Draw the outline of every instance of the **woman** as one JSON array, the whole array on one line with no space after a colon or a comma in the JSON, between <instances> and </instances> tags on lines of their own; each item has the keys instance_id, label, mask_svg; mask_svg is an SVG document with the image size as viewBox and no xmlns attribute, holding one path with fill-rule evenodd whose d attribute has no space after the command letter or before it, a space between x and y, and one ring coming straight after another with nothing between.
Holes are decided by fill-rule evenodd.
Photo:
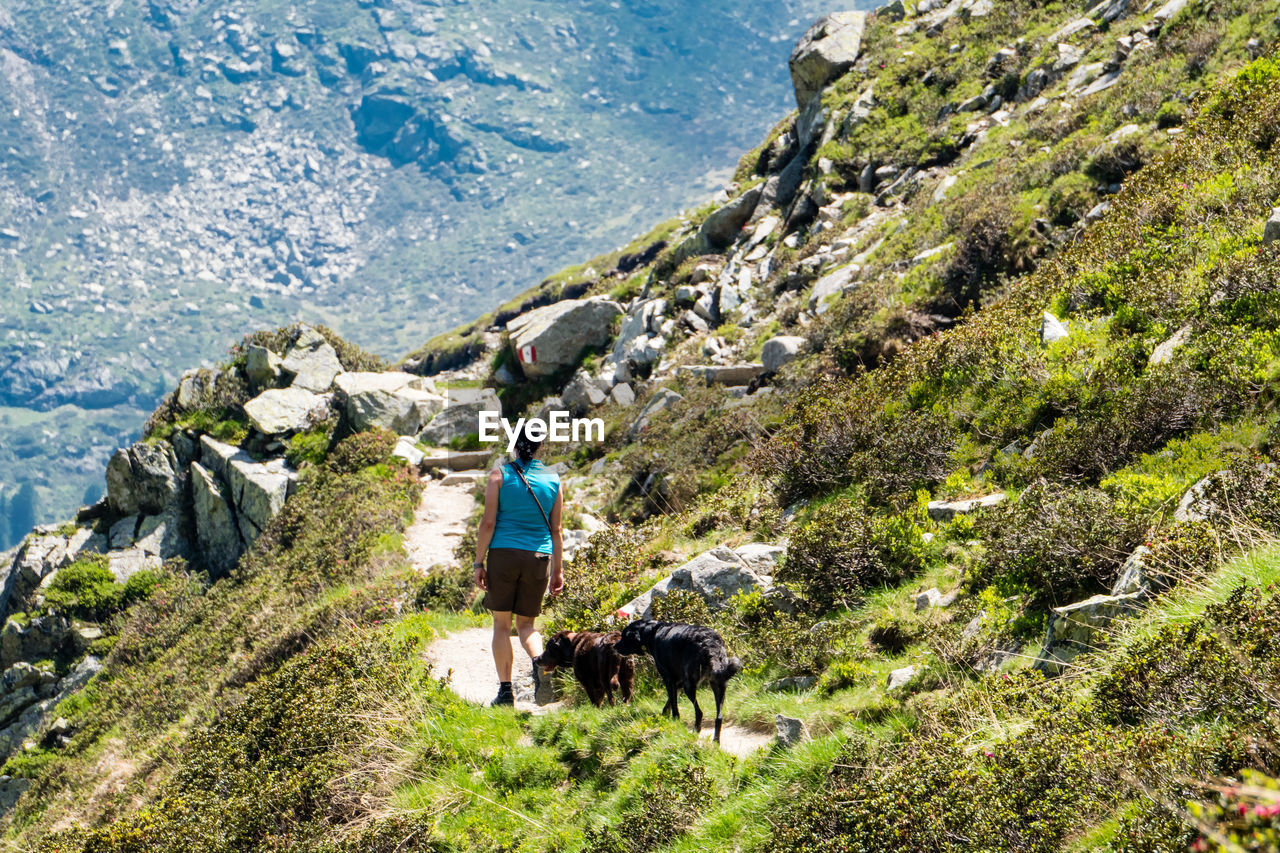
<instances>
[{"instance_id":1,"label":"woman","mask_svg":"<svg viewBox=\"0 0 1280 853\"><path fill-rule=\"evenodd\" d=\"M543 653L542 639L534 626L541 609L545 591L557 596L564 586L561 525L563 495L558 474L534 458L542 443L533 441L525 430L515 444L517 459L495 468L489 475L485 496L485 512L478 531L474 567L476 584L486 592L484 604L493 614L492 652L500 684L493 706L515 704L511 681L513 651L510 639L513 612L520 643L533 660ZM551 684L534 664L535 700L542 704L550 700Z\"/></svg>"}]
</instances>

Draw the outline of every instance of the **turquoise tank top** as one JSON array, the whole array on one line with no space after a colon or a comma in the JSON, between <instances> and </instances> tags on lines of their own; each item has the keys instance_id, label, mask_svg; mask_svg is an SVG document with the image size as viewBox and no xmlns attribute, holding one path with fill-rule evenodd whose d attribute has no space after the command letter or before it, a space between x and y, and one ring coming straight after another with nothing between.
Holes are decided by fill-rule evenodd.
<instances>
[{"instance_id":1,"label":"turquoise tank top","mask_svg":"<svg viewBox=\"0 0 1280 853\"><path fill-rule=\"evenodd\" d=\"M502 465L503 482L500 490L495 530L490 544L490 548L511 548L547 554L552 554L552 540L548 525L533 498L517 473L512 470L512 465L519 465L519 461ZM560 476L537 459L522 468L524 475L546 514L546 518L550 521L560 488Z\"/></svg>"}]
</instances>

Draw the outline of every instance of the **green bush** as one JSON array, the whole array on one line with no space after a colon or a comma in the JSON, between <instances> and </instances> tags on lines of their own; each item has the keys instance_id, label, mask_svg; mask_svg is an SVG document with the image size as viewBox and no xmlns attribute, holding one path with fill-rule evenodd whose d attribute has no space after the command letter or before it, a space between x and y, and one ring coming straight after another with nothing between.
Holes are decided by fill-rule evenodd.
<instances>
[{"instance_id":1,"label":"green bush","mask_svg":"<svg viewBox=\"0 0 1280 853\"><path fill-rule=\"evenodd\" d=\"M913 523L898 516L873 517L854 499L838 498L820 506L792 535L786 559L776 576L781 582L798 584L806 598L818 612L824 612L839 606L852 607L867 589L894 584L919 572L924 567L925 553L922 536Z\"/></svg>"},{"instance_id":2,"label":"green bush","mask_svg":"<svg viewBox=\"0 0 1280 853\"><path fill-rule=\"evenodd\" d=\"M1129 554L1143 541L1144 526L1119 513L1109 497L1098 490L1077 490L1042 482L1024 491L1017 499L982 515L975 527L986 543L986 554L969 576L969 584L976 590L994 583L1000 588L1026 587L1034 591L1044 604L1064 605L1108 586Z\"/></svg>"},{"instance_id":3,"label":"green bush","mask_svg":"<svg viewBox=\"0 0 1280 853\"><path fill-rule=\"evenodd\" d=\"M347 474L359 472L370 467L389 464L392 459L391 455L399 439L395 433L384 429L377 429L349 436L338 444L330 454L329 467L334 473Z\"/></svg>"},{"instance_id":4,"label":"green bush","mask_svg":"<svg viewBox=\"0 0 1280 853\"><path fill-rule=\"evenodd\" d=\"M612 622L617 608L642 590L637 587L642 572L650 563L642 547L644 536L638 530L611 526L595 533L566 566L564 591L554 600L549 616L547 632L552 633L562 630L599 630Z\"/></svg>"},{"instance_id":5,"label":"green bush","mask_svg":"<svg viewBox=\"0 0 1280 853\"><path fill-rule=\"evenodd\" d=\"M327 457L332 437L327 429L317 429L292 436L286 454L286 459L295 469L299 469L305 464L320 464Z\"/></svg>"},{"instance_id":6,"label":"green bush","mask_svg":"<svg viewBox=\"0 0 1280 853\"><path fill-rule=\"evenodd\" d=\"M117 612L149 597L161 580L159 573L148 570L142 570L129 577L125 584L118 583L108 566L105 558L96 556L81 559L58 571L45 591L46 604L79 619L102 621Z\"/></svg>"},{"instance_id":7,"label":"green bush","mask_svg":"<svg viewBox=\"0 0 1280 853\"><path fill-rule=\"evenodd\" d=\"M467 559L456 564L436 566L429 571L415 594L414 603L417 608L425 610L457 611L464 609L476 591L471 568L471 560Z\"/></svg>"},{"instance_id":8,"label":"green bush","mask_svg":"<svg viewBox=\"0 0 1280 853\"><path fill-rule=\"evenodd\" d=\"M588 853L646 853L665 847L694 823L701 812L712 803L714 796L705 770L698 761L677 753L647 766L644 771L629 778L610 810L608 824L587 828L584 850Z\"/></svg>"}]
</instances>

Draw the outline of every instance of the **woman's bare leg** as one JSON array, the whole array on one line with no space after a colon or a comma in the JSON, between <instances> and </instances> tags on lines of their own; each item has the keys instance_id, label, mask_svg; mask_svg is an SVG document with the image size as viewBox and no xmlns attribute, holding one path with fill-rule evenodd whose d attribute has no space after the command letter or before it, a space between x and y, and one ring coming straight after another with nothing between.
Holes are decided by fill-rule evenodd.
<instances>
[{"instance_id":1,"label":"woman's bare leg","mask_svg":"<svg viewBox=\"0 0 1280 853\"><path fill-rule=\"evenodd\" d=\"M493 621L492 652L498 676L500 682L508 682L512 681L513 651L510 639L512 616L511 611L492 611Z\"/></svg>"}]
</instances>

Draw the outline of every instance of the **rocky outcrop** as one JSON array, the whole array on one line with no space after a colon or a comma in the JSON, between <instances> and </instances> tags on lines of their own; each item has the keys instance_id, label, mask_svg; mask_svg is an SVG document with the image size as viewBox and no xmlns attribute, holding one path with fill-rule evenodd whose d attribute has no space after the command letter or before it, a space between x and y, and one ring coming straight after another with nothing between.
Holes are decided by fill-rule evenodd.
<instances>
[{"instance_id":1,"label":"rocky outcrop","mask_svg":"<svg viewBox=\"0 0 1280 853\"><path fill-rule=\"evenodd\" d=\"M1053 609L1042 650L1034 666L1049 675L1059 675L1075 657L1097 647L1105 630L1117 619L1134 615L1140 611L1144 595L1139 592L1117 595L1096 595L1083 601Z\"/></svg>"},{"instance_id":2,"label":"rocky outcrop","mask_svg":"<svg viewBox=\"0 0 1280 853\"><path fill-rule=\"evenodd\" d=\"M784 336L773 337L764 343L761 353L761 360L766 372L773 373L798 358L806 344L806 339L798 336Z\"/></svg>"},{"instance_id":3,"label":"rocky outcrop","mask_svg":"<svg viewBox=\"0 0 1280 853\"><path fill-rule=\"evenodd\" d=\"M339 376L335 383L337 398L350 428L355 431L384 428L405 436L416 436L426 424L446 407L447 400L434 392L434 385L430 380L400 372L378 373L346 373Z\"/></svg>"},{"instance_id":4,"label":"rocky outcrop","mask_svg":"<svg viewBox=\"0 0 1280 853\"><path fill-rule=\"evenodd\" d=\"M495 391L487 389L450 389L447 407L434 416L419 434L419 439L425 443L440 446L448 445L454 438L462 438L479 434L481 414L487 411L501 417L502 405Z\"/></svg>"},{"instance_id":5,"label":"rocky outcrop","mask_svg":"<svg viewBox=\"0 0 1280 853\"><path fill-rule=\"evenodd\" d=\"M108 464L106 475L108 502L113 512L120 516L162 512L177 500L181 488L176 457L171 445L167 443L144 443L116 451Z\"/></svg>"},{"instance_id":6,"label":"rocky outcrop","mask_svg":"<svg viewBox=\"0 0 1280 853\"><path fill-rule=\"evenodd\" d=\"M669 389L663 388L655 392L639 413L629 430L628 437L633 441L642 435L656 415L684 399L681 395Z\"/></svg>"},{"instance_id":7,"label":"rocky outcrop","mask_svg":"<svg viewBox=\"0 0 1280 853\"><path fill-rule=\"evenodd\" d=\"M296 486L296 474L280 459L264 462L257 462L241 449L221 443L206 435L201 438L201 462L208 472L216 476L224 488L222 494L227 505L233 508L236 523L241 539L246 546L251 545L280 510ZM201 524L197 516L197 530Z\"/></svg>"},{"instance_id":8,"label":"rocky outcrop","mask_svg":"<svg viewBox=\"0 0 1280 853\"><path fill-rule=\"evenodd\" d=\"M229 572L239 559L244 547L235 519L234 510L220 482L213 473L198 463L191 463L193 503L197 536L203 558L211 577L219 577Z\"/></svg>"},{"instance_id":9,"label":"rocky outcrop","mask_svg":"<svg viewBox=\"0 0 1280 853\"><path fill-rule=\"evenodd\" d=\"M577 364L587 348L605 346L611 339L611 323L623 311L616 303L603 297L581 300L565 300L527 312L512 320L507 326L513 351L526 376L536 379L549 376Z\"/></svg>"},{"instance_id":10,"label":"rocky outcrop","mask_svg":"<svg viewBox=\"0 0 1280 853\"><path fill-rule=\"evenodd\" d=\"M343 370L335 349L320 333L303 325L297 338L284 355L280 371L291 380L291 387L320 394L330 391L334 380Z\"/></svg>"},{"instance_id":11,"label":"rocky outcrop","mask_svg":"<svg viewBox=\"0 0 1280 853\"><path fill-rule=\"evenodd\" d=\"M1280 239L1280 206L1272 211L1270 217L1265 224L1262 242L1263 246L1268 245Z\"/></svg>"},{"instance_id":12,"label":"rocky outcrop","mask_svg":"<svg viewBox=\"0 0 1280 853\"><path fill-rule=\"evenodd\" d=\"M268 389L244 405L245 412L253 428L266 435L285 435L309 430L326 421L331 415L331 394L317 394L296 386L282 389Z\"/></svg>"},{"instance_id":13,"label":"rocky outcrop","mask_svg":"<svg viewBox=\"0 0 1280 853\"><path fill-rule=\"evenodd\" d=\"M797 104L802 109L830 83L850 69L858 58L867 17L865 12L837 12L822 19L807 31L793 50L789 63Z\"/></svg>"},{"instance_id":14,"label":"rocky outcrop","mask_svg":"<svg viewBox=\"0 0 1280 853\"><path fill-rule=\"evenodd\" d=\"M620 608L619 615L639 619L652 618L654 601L678 590L696 593L713 608L724 608L735 595L759 590L778 609L793 613L796 602L794 594L784 587L774 584L771 574L764 570L773 568L786 550L778 546L745 546L741 553L725 546L719 546L698 556L679 567L644 593Z\"/></svg>"}]
</instances>

